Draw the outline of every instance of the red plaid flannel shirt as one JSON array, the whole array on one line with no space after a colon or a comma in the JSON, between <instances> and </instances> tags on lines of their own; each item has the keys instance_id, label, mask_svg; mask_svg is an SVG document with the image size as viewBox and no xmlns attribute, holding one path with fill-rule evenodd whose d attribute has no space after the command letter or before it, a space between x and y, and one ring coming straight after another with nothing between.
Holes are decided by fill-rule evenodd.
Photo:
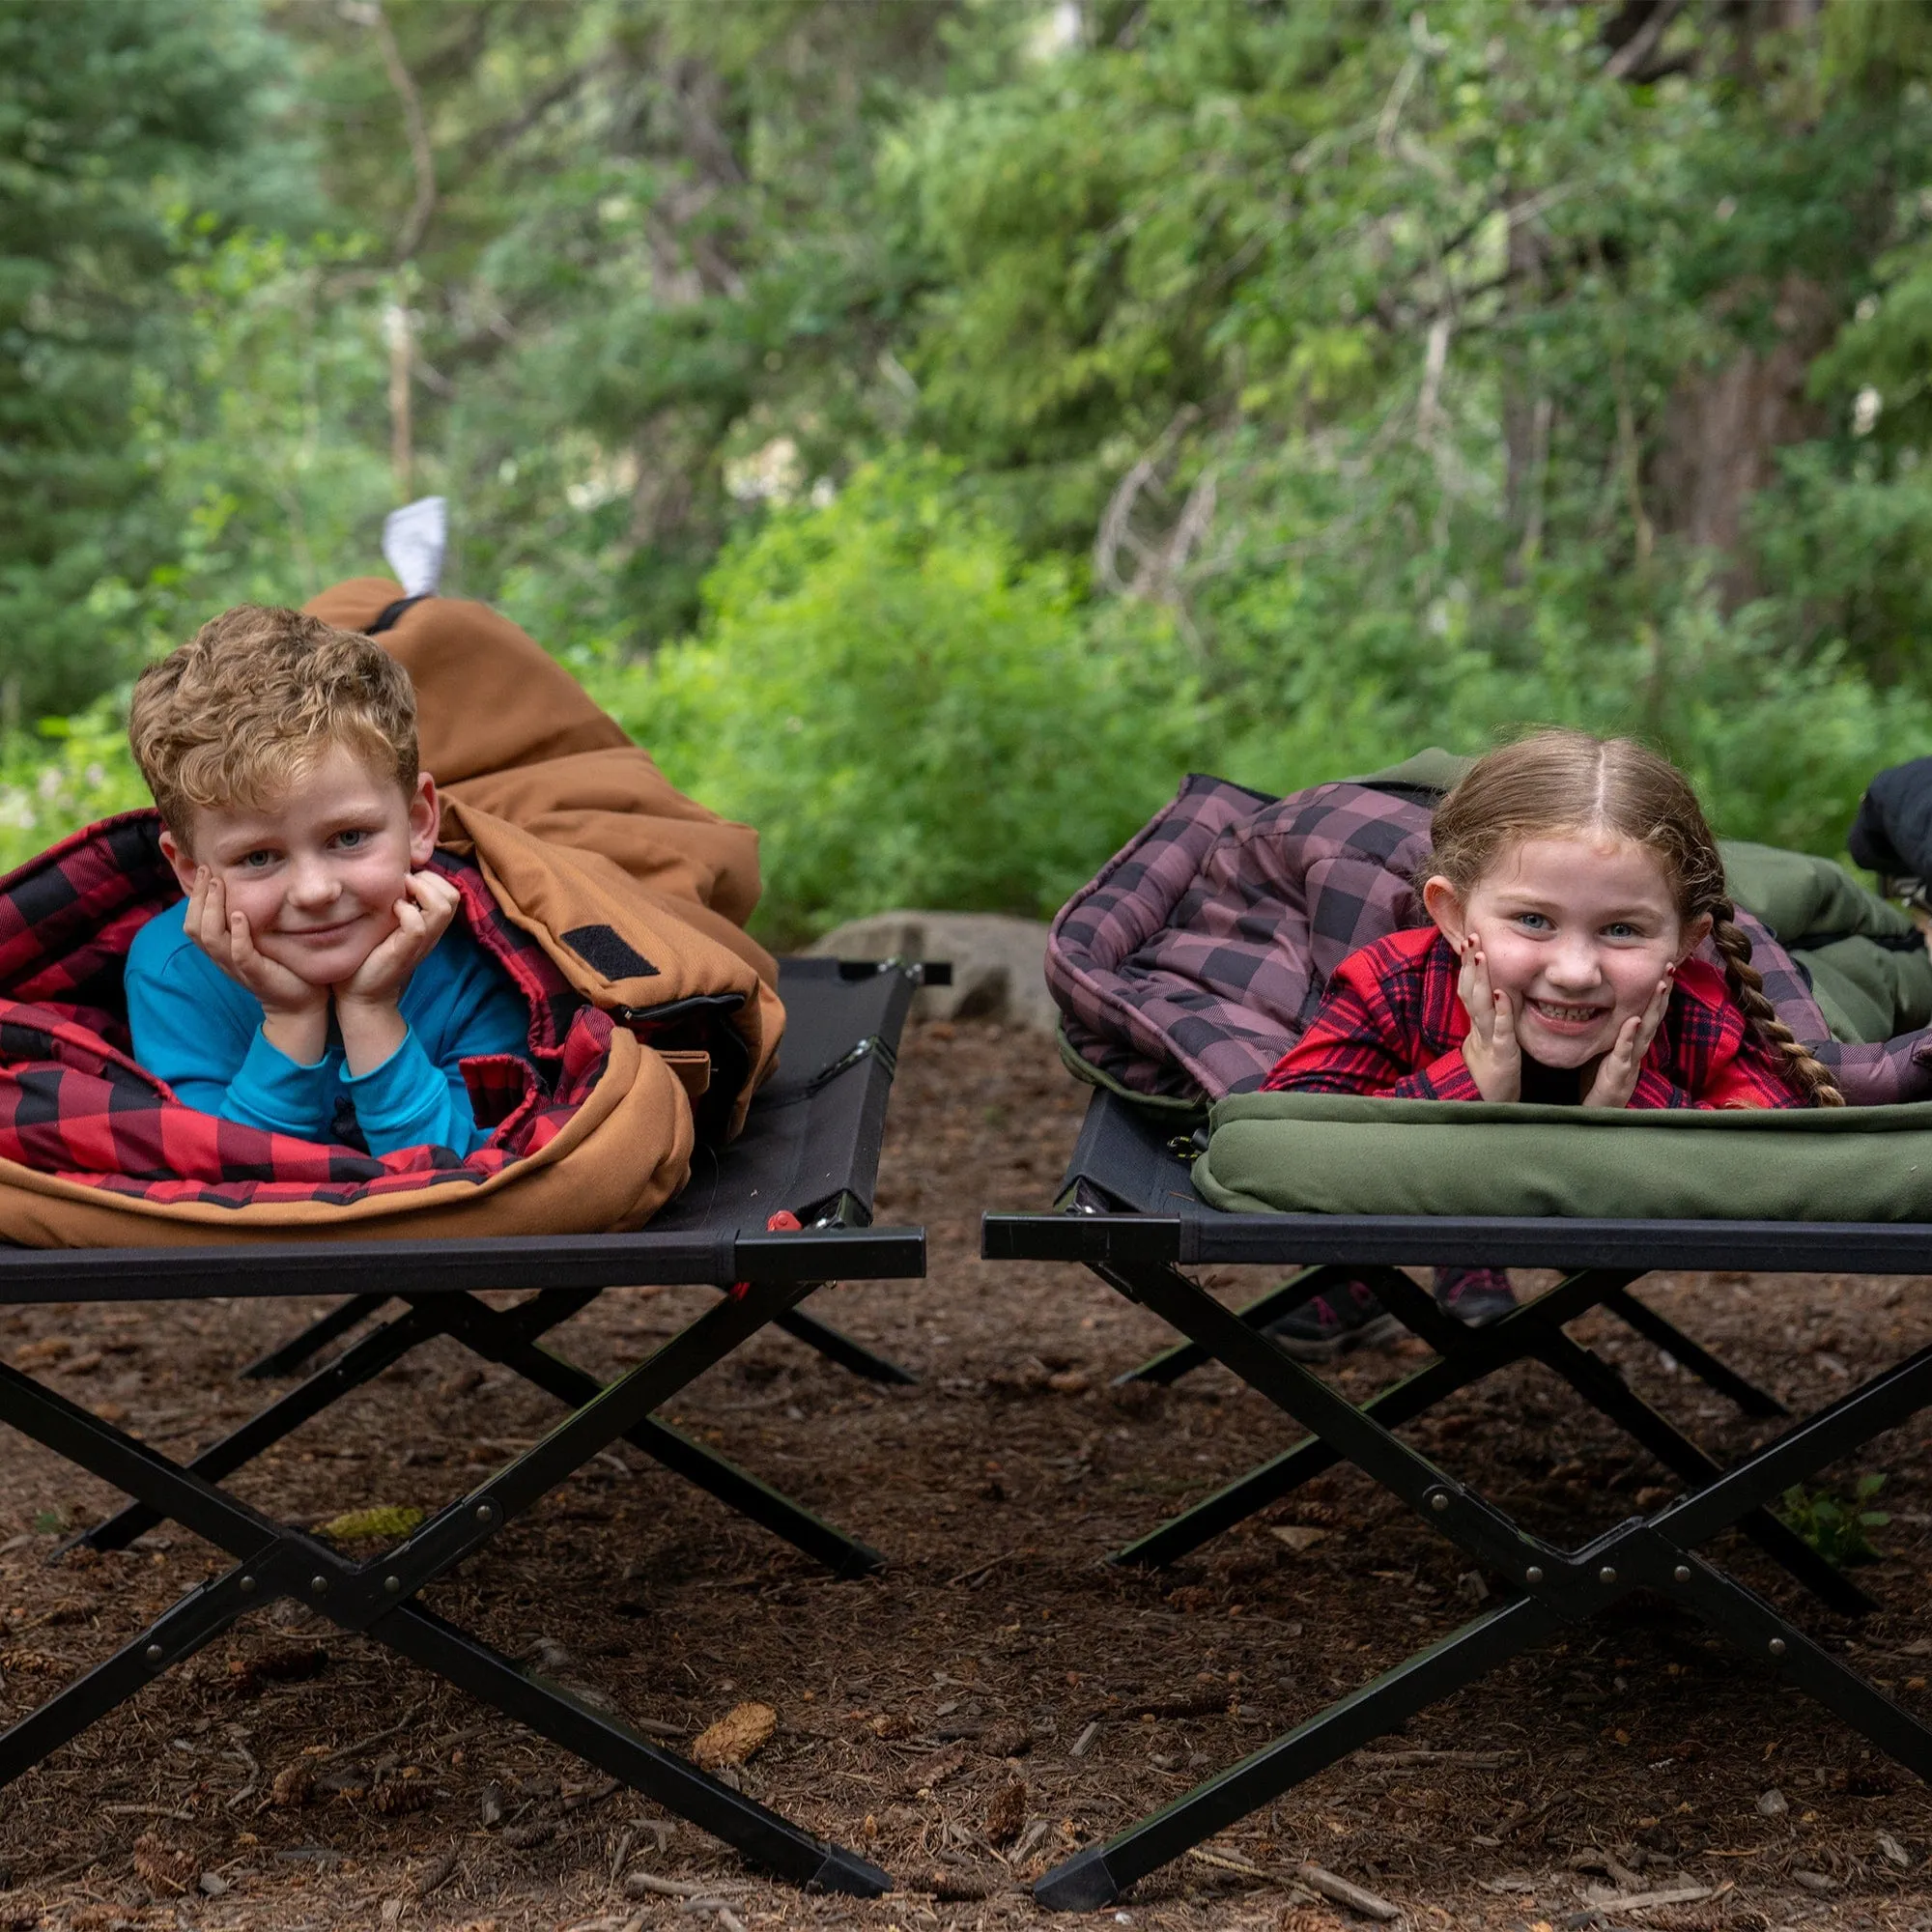
<instances>
[{"instance_id":1,"label":"red plaid flannel shirt","mask_svg":"<svg viewBox=\"0 0 1932 1932\"><path fill-rule=\"evenodd\" d=\"M1321 1006L1299 1040L1274 1066L1263 1089L1373 1094L1398 1098L1478 1100L1482 1097L1460 1050L1471 1025L1457 991L1460 962L1434 925L1396 932L1350 954L1334 970ZM1778 1057L1750 1031L1719 968L1693 956L1680 967L1666 1013L1644 1061L1628 1106L1637 1108L1802 1107L1810 1101L1784 1071Z\"/></svg>"}]
</instances>

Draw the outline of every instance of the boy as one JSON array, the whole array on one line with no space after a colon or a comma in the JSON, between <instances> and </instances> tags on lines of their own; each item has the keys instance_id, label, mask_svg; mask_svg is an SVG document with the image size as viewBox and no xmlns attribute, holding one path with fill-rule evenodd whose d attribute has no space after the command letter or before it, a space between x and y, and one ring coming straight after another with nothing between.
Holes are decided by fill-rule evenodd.
<instances>
[{"instance_id":1,"label":"boy","mask_svg":"<svg viewBox=\"0 0 1932 1932\"><path fill-rule=\"evenodd\" d=\"M165 822L159 846L188 896L137 933L127 960L126 988L135 1058L190 1107L309 1141L364 1143L373 1155L433 1143L466 1155L483 1143L460 1067L466 1057L526 1052L530 1015L521 995L459 923L457 890L427 867L440 823L436 784L418 766L414 695L407 672L373 640L290 610L246 606L228 611L139 677L129 718L131 747Z\"/></svg>"}]
</instances>

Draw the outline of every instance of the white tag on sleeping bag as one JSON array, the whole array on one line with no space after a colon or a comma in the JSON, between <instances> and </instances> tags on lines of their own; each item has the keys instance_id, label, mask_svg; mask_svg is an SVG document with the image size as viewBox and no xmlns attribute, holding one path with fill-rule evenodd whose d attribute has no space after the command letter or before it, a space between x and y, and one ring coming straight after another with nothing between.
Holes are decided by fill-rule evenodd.
<instances>
[{"instance_id":1,"label":"white tag on sleeping bag","mask_svg":"<svg viewBox=\"0 0 1932 1932\"><path fill-rule=\"evenodd\" d=\"M446 498L434 495L396 509L385 518L382 540L383 553L409 598L430 595L438 590L446 546L447 526Z\"/></svg>"}]
</instances>

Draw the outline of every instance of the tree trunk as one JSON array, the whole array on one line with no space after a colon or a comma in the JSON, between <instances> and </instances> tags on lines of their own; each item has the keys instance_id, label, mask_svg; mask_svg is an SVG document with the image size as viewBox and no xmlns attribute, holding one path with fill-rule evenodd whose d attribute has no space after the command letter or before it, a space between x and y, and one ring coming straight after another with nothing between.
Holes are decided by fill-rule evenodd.
<instances>
[{"instance_id":1,"label":"tree trunk","mask_svg":"<svg viewBox=\"0 0 1932 1932\"><path fill-rule=\"evenodd\" d=\"M1824 413L1804 393L1807 366L1832 339L1837 322L1830 298L1821 287L1794 274L1786 277L1773 314L1778 340L1765 353L1746 348L1719 367L1686 371L1672 395L1652 471L1652 493L1661 528L1694 545L1720 553L1724 560L1718 585L1728 609L1756 594L1756 578L1745 541L1746 505L1751 495L1773 478L1776 448L1820 434Z\"/></svg>"},{"instance_id":2,"label":"tree trunk","mask_svg":"<svg viewBox=\"0 0 1932 1932\"><path fill-rule=\"evenodd\" d=\"M1517 585L1533 560L1540 543L1552 409L1550 398L1544 392L1521 338L1504 359L1502 419L1506 460L1506 517L1515 541L1507 570L1508 582ZM1507 237L1508 298L1512 309L1533 313L1546 299L1547 248L1536 215L1526 219L1517 213L1509 221Z\"/></svg>"}]
</instances>

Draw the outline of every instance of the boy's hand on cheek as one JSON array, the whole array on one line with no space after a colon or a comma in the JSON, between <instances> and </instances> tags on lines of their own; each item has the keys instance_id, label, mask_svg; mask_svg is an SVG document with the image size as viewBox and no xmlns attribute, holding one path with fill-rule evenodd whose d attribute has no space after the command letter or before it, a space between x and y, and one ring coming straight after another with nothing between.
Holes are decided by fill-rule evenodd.
<instances>
[{"instance_id":1,"label":"boy's hand on cheek","mask_svg":"<svg viewBox=\"0 0 1932 1932\"><path fill-rule=\"evenodd\" d=\"M228 907L223 881L205 867L199 867L185 917L185 928L190 938L226 974L256 997L267 1009L301 1009L317 1004L327 1005L327 987L312 985L290 968L257 949L243 914Z\"/></svg>"},{"instance_id":2,"label":"boy's hand on cheek","mask_svg":"<svg viewBox=\"0 0 1932 1932\"><path fill-rule=\"evenodd\" d=\"M1517 1035L1515 1009L1508 995L1492 988L1479 939L1472 931L1462 941L1458 994L1470 1019L1470 1032L1463 1043L1463 1061L1483 1098L1489 1101L1516 1101L1521 1096L1521 1054Z\"/></svg>"},{"instance_id":3,"label":"boy's hand on cheek","mask_svg":"<svg viewBox=\"0 0 1932 1932\"><path fill-rule=\"evenodd\" d=\"M333 988L338 1009L346 1006L383 1008L395 1006L414 971L451 924L459 902L456 889L437 873L412 872L407 881L407 895L397 900L392 909L396 928L375 946L355 973Z\"/></svg>"},{"instance_id":4,"label":"boy's hand on cheek","mask_svg":"<svg viewBox=\"0 0 1932 1932\"><path fill-rule=\"evenodd\" d=\"M299 1064L312 1065L321 1058L326 1044L329 988L314 984L257 948L243 914L227 906L224 883L207 867L198 867L185 917L185 932L223 973L255 997L263 1008L263 1030L272 1045Z\"/></svg>"},{"instance_id":5,"label":"boy's hand on cheek","mask_svg":"<svg viewBox=\"0 0 1932 1932\"><path fill-rule=\"evenodd\" d=\"M407 1031L397 1004L412 974L451 923L459 901L456 889L437 874L417 871L407 879L407 896L394 902L395 929L376 945L354 974L334 987L335 1007L347 1065L352 1077L375 1070L402 1044Z\"/></svg>"}]
</instances>

